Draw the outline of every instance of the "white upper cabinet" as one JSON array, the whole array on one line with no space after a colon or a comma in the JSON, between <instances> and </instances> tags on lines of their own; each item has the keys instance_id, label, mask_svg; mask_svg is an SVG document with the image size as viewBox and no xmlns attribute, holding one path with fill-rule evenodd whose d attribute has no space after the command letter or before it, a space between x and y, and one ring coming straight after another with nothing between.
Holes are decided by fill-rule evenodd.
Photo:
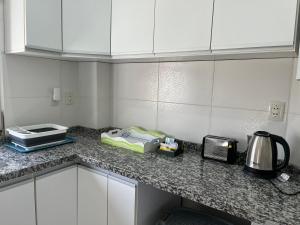
<instances>
[{"instance_id":1,"label":"white upper cabinet","mask_svg":"<svg viewBox=\"0 0 300 225\"><path fill-rule=\"evenodd\" d=\"M8 188L4 188L0 190L0 224L7 225L35 225L35 212L34 189L34 182L32 181L30 182L22 183Z\"/></svg>"},{"instance_id":2,"label":"white upper cabinet","mask_svg":"<svg viewBox=\"0 0 300 225\"><path fill-rule=\"evenodd\" d=\"M61 21L61 0L26 0L26 34L25 38L26 42L26 46L32 48L48 50L53 51L62 51Z\"/></svg>"},{"instance_id":3,"label":"white upper cabinet","mask_svg":"<svg viewBox=\"0 0 300 225\"><path fill-rule=\"evenodd\" d=\"M293 46L295 33L297 8L297 0L215 0L214 9L214 14L212 40L212 50L234 49L257 48L266 47Z\"/></svg>"},{"instance_id":4,"label":"white upper cabinet","mask_svg":"<svg viewBox=\"0 0 300 225\"><path fill-rule=\"evenodd\" d=\"M63 51L67 53L80 53L89 54L110 55L110 36L111 14L111 0L62 0L63 4Z\"/></svg>"},{"instance_id":5,"label":"white upper cabinet","mask_svg":"<svg viewBox=\"0 0 300 225\"><path fill-rule=\"evenodd\" d=\"M156 4L155 23L155 40L154 38L155 53L168 52L194 51L210 50L211 32L213 9L213 0L191 0L187 1L183 0L157 0Z\"/></svg>"},{"instance_id":6,"label":"white upper cabinet","mask_svg":"<svg viewBox=\"0 0 300 225\"><path fill-rule=\"evenodd\" d=\"M111 38L112 50L111 48L112 55L125 54L145 54L153 52L153 34L154 26L155 0L113 0L112 3L112 40Z\"/></svg>"},{"instance_id":7,"label":"white upper cabinet","mask_svg":"<svg viewBox=\"0 0 300 225\"><path fill-rule=\"evenodd\" d=\"M120 62L128 60L132 62L166 60L171 61L190 60L210 60L224 58L234 58L295 57L298 44L296 38L298 31L298 0L148 0L5 0L5 52L43 57L62 58L79 61L89 61Z\"/></svg>"},{"instance_id":8,"label":"white upper cabinet","mask_svg":"<svg viewBox=\"0 0 300 225\"><path fill-rule=\"evenodd\" d=\"M61 14L61 0L11 0L5 0L5 20L6 52L22 52L29 48L30 49L45 50L47 51L62 52Z\"/></svg>"}]
</instances>

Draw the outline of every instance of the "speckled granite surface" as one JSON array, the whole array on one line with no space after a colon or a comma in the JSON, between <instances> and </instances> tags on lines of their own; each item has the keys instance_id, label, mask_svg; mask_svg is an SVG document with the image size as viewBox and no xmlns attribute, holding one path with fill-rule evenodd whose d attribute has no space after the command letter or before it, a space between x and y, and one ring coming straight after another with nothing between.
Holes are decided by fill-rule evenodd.
<instances>
[{"instance_id":1,"label":"speckled granite surface","mask_svg":"<svg viewBox=\"0 0 300 225\"><path fill-rule=\"evenodd\" d=\"M241 166L235 165L229 165L213 161L203 161L198 151L187 151L181 156L174 158L168 158L154 153L140 154L99 144L99 133L93 130L81 129L75 129L70 133L78 138L76 143L62 146L49 150L26 154L17 153L0 145L0 184L25 176L31 176L38 172L60 165L74 163L83 163L95 167L107 170L136 180L200 203L236 216L244 218L257 223L263 223L268 220L276 222L283 225L300 225L300 195L294 196L283 195L268 181L250 177L244 174ZM293 176L290 182L284 185L289 188L288 192L292 192L300 188L300 176L298 174Z\"/></svg>"}]
</instances>

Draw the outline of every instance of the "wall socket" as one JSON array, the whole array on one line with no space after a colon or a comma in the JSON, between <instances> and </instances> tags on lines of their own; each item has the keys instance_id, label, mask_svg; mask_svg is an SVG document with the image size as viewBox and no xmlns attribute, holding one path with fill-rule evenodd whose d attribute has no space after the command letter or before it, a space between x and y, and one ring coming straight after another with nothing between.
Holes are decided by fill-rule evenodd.
<instances>
[{"instance_id":1,"label":"wall socket","mask_svg":"<svg viewBox=\"0 0 300 225\"><path fill-rule=\"evenodd\" d=\"M64 99L65 105L72 105L73 103L73 96L71 92L66 92L64 95Z\"/></svg>"},{"instance_id":2,"label":"wall socket","mask_svg":"<svg viewBox=\"0 0 300 225\"><path fill-rule=\"evenodd\" d=\"M285 102L275 101L271 101L269 107L269 120L274 121L282 121L284 120L285 106Z\"/></svg>"}]
</instances>

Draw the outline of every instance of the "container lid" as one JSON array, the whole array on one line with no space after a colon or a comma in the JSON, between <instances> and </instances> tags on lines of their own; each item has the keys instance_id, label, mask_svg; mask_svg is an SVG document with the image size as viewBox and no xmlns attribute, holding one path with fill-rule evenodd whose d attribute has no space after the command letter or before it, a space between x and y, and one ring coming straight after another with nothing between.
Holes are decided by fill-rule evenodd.
<instances>
[{"instance_id":1,"label":"container lid","mask_svg":"<svg viewBox=\"0 0 300 225\"><path fill-rule=\"evenodd\" d=\"M254 133L254 135L264 137L269 137L272 135L268 132L264 131L258 131Z\"/></svg>"}]
</instances>

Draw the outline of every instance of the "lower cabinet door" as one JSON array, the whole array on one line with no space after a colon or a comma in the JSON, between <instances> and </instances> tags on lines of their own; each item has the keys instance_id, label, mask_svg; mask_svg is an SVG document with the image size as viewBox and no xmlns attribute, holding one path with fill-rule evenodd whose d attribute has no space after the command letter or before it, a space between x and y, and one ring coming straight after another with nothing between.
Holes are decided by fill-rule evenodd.
<instances>
[{"instance_id":1,"label":"lower cabinet door","mask_svg":"<svg viewBox=\"0 0 300 225\"><path fill-rule=\"evenodd\" d=\"M35 218L35 212L34 189L34 182L32 181L30 182L22 183L11 187L0 189L0 224L7 225L36 225Z\"/></svg>"},{"instance_id":2,"label":"lower cabinet door","mask_svg":"<svg viewBox=\"0 0 300 225\"><path fill-rule=\"evenodd\" d=\"M77 167L72 167L62 170L43 176L36 178L36 194L37 216L37 225L77 225Z\"/></svg>"},{"instance_id":3,"label":"lower cabinet door","mask_svg":"<svg viewBox=\"0 0 300 225\"><path fill-rule=\"evenodd\" d=\"M98 171L93 171L89 169L79 168L78 169L78 225L107 225L107 175L96 172Z\"/></svg>"},{"instance_id":4,"label":"lower cabinet door","mask_svg":"<svg viewBox=\"0 0 300 225\"><path fill-rule=\"evenodd\" d=\"M122 180L116 179L112 177L109 177L108 182L108 225L135 225L136 217L136 185L130 183Z\"/></svg>"}]
</instances>

